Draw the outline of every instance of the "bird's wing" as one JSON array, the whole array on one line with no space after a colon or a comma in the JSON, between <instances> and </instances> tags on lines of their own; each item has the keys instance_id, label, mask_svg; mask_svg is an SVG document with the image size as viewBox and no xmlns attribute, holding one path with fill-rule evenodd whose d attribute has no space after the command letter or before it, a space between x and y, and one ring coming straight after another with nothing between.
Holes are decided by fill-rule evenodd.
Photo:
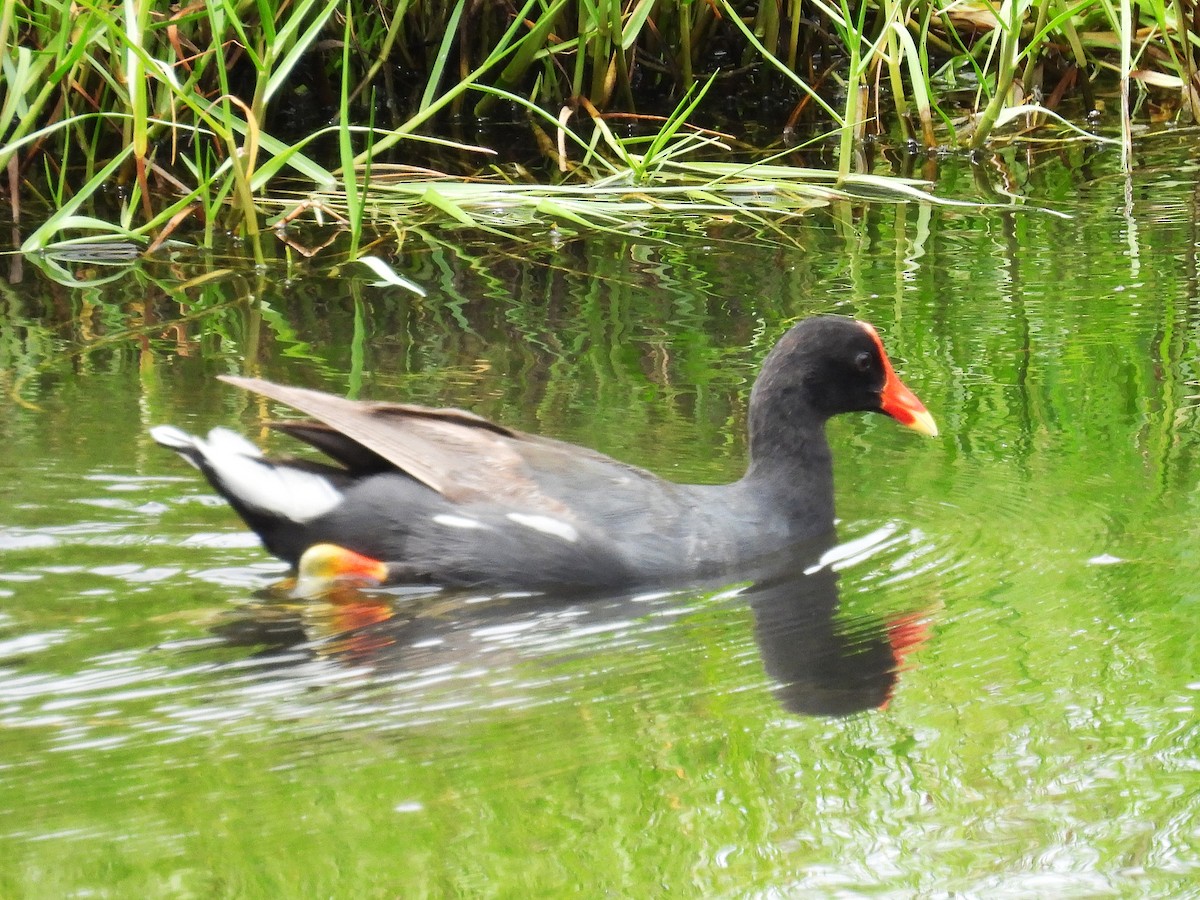
<instances>
[{"instance_id":1,"label":"bird's wing","mask_svg":"<svg viewBox=\"0 0 1200 900\"><path fill-rule=\"evenodd\" d=\"M282 385L256 378L221 376L221 380L295 409L321 422L327 427L301 426L291 430L286 423L282 428L328 452L338 446L337 435L361 446L451 500L525 498L540 492L527 471L518 446L527 436L466 411L455 409L436 409L409 404L356 401L309 389ZM329 453L345 462L354 453Z\"/></svg>"}]
</instances>

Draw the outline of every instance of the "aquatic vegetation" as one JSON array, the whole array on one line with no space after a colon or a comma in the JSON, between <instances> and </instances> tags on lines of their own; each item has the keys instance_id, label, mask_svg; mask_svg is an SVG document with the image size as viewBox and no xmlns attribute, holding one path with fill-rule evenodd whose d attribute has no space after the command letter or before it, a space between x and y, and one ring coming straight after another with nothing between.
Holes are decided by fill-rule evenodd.
<instances>
[{"instance_id":1,"label":"aquatic vegetation","mask_svg":"<svg viewBox=\"0 0 1200 900\"><path fill-rule=\"evenodd\" d=\"M920 142L926 148L985 147L1018 121L1024 129L1045 122L1062 100L1078 95L1077 116L1099 106L1093 81L1115 73L1123 144L1128 158L1135 117L1186 122L1200 118L1197 7L1186 0L1052 2L1045 0L895 2L734 5L731 0L616 3L527 0L523 5L450 3L372 6L353 0L302 0L289 4L218 2L164 10L146 0L0 0L0 162L14 220L24 206L53 209L53 216L20 242L28 252L77 235L121 238L153 246L187 230L209 245L216 233L237 230L261 264L263 228L324 207L342 217L357 246L365 226L386 227L394 210L380 198L418 190L446 221L479 220L446 186L445 175L466 176L458 195L495 180L531 192L524 206L551 218L595 228L630 211L596 198L620 180L645 190L692 179L680 197L638 202L655 209L764 213L738 198L769 184L772 207L797 211L823 191L806 187L793 205L797 183L831 185L826 201L854 188L853 175L867 171L858 151L867 132ZM679 167L681 158L729 153L720 137L697 126L749 109L839 142L835 177L781 165L707 173ZM492 165L497 147L462 136L464 117L523 116L532 146L555 170L535 176ZM394 163L426 162L430 146L456 157L438 170L436 186L421 176L400 189ZM569 205L546 185L583 193L594 218ZM305 207L287 206L297 186L313 198ZM614 122L634 125L618 135Z\"/></svg>"}]
</instances>

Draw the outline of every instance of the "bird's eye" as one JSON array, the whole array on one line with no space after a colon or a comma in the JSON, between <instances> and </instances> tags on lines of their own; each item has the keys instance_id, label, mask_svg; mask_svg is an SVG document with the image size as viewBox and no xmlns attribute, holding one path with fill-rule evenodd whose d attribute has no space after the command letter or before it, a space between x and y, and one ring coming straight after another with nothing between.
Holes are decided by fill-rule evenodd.
<instances>
[{"instance_id":1,"label":"bird's eye","mask_svg":"<svg viewBox=\"0 0 1200 900\"><path fill-rule=\"evenodd\" d=\"M858 370L865 373L871 369L872 365L872 355L868 352L865 351L858 354L855 359L855 364Z\"/></svg>"}]
</instances>

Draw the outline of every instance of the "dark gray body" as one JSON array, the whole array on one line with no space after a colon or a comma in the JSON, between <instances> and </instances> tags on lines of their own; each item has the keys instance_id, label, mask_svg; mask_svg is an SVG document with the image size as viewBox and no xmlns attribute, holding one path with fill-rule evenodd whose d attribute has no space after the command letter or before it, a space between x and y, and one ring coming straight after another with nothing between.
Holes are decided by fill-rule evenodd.
<instances>
[{"instance_id":1,"label":"dark gray body","mask_svg":"<svg viewBox=\"0 0 1200 900\"><path fill-rule=\"evenodd\" d=\"M262 535L269 550L294 564L307 547L320 542L334 543L386 562L397 581L539 589L572 585L585 589L674 582L691 578L708 579L736 571L792 545L833 530L832 491L819 503L811 466L791 482L765 484L751 476L729 485L682 485L663 481L650 473L591 453L581 458L573 448L539 440L522 453L535 466L542 505L484 500L452 501L412 478L395 470L345 479L343 504L297 529L294 523L272 523L248 509L242 515Z\"/></svg>"},{"instance_id":2,"label":"dark gray body","mask_svg":"<svg viewBox=\"0 0 1200 900\"><path fill-rule=\"evenodd\" d=\"M206 441L164 425L153 430L154 438L194 463L262 538L269 551L294 564L313 543L333 543L386 562L395 581L537 590L568 587L589 590L706 580L732 574L834 530L832 462L824 427L831 415L858 410L922 417L915 426L936 434L931 417L894 375L875 330L854 320L826 317L806 320L788 331L768 356L752 391L749 409L750 465L744 478L727 485L681 485L581 447L512 430L459 410L352 401L324 393L245 378L222 379L305 413L316 421L277 423L278 428L322 450L340 466L271 462L236 434L215 430Z\"/></svg>"}]
</instances>

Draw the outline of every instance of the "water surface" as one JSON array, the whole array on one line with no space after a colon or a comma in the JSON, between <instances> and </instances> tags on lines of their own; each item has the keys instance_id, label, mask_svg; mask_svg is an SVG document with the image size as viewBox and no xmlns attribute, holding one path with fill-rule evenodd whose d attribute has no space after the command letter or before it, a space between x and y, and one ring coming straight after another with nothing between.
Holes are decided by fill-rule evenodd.
<instances>
[{"instance_id":1,"label":"water surface","mask_svg":"<svg viewBox=\"0 0 1200 900\"><path fill-rule=\"evenodd\" d=\"M1200 839L1197 744L1200 452L1200 183L1194 146L1147 146L1128 184L1104 149L1002 158L1010 187L1073 218L990 209L884 206L820 211L773 234L727 223L624 238L529 235L529 244L447 231L409 233L395 264L429 296L374 286L352 265L333 277L285 250L265 274L238 258L186 252L126 267L67 265L91 284L64 287L31 262L0 294L0 895L121 896L768 895L863 893L991 896L1178 896L1195 889ZM927 440L880 416L846 416L833 423L841 544L814 577L596 600L423 593L348 594L308 603L257 595L283 572L189 467L146 437L149 425L235 426L276 453L296 448L260 425L276 409L214 380L219 373L252 374L355 396L463 406L513 426L585 444L679 480L715 482L741 474L747 394L762 356L795 319L833 311L876 324L901 374L938 419L943 436ZM941 190L971 192L969 169L947 163ZM913 629L900 674L885 655L905 627Z\"/></svg>"}]
</instances>

